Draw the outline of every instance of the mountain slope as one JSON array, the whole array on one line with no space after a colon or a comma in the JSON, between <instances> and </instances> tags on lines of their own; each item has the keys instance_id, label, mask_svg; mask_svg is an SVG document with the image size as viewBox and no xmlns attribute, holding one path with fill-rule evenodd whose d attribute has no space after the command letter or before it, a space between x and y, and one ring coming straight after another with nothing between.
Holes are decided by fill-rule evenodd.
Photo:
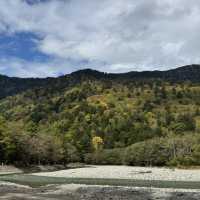
<instances>
[{"instance_id":1,"label":"mountain slope","mask_svg":"<svg viewBox=\"0 0 200 200\"><path fill-rule=\"evenodd\" d=\"M88 69L75 72L71 74L56 78L38 79L27 79L0 77L1 98L0 103L0 162L20 162L24 164L74 162L83 162L103 164L119 164L126 163L132 165L165 165L170 164L177 165L181 164L198 165L199 161L200 149L199 145L200 137L200 84L199 79L200 69L197 64L163 72L159 71L149 72L132 72L121 74L108 74Z\"/></svg>"},{"instance_id":2,"label":"mountain slope","mask_svg":"<svg viewBox=\"0 0 200 200\"><path fill-rule=\"evenodd\" d=\"M90 69L80 70L76 72L71 73L71 74L56 78L46 78L42 79L36 78L21 78L11 77L0 75L0 98L4 98L4 97L16 94L32 88L39 87L47 87L54 84L60 87L65 87L68 85L73 85L80 82L82 78L83 79L105 79L123 81L129 80L135 81L133 80L158 79L178 82L179 81L183 81L200 82L200 65L190 65L175 69L164 71L153 71L135 72L131 72L119 74L112 74L95 71Z\"/></svg>"}]
</instances>

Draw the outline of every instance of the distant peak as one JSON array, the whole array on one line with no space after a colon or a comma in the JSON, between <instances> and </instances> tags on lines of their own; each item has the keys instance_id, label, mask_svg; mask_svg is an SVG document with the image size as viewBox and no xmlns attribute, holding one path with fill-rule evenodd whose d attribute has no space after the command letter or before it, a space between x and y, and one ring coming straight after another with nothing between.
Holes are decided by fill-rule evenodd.
<instances>
[{"instance_id":1,"label":"distant peak","mask_svg":"<svg viewBox=\"0 0 200 200\"><path fill-rule=\"evenodd\" d=\"M101 73L98 71L90 68L86 68L86 69L77 70L77 71L71 73L73 74L77 73L75 74L80 73L78 74L82 73L84 74L85 73Z\"/></svg>"},{"instance_id":2,"label":"distant peak","mask_svg":"<svg viewBox=\"0 0 200 200\"><path fill-rule=\"evenodd\" d=\"M106 73L102 72L88 68L86 69L84 69L76 71L70 74L73 76L82 76L97 77L102 76Z\"/></svg>"}]
</instances>

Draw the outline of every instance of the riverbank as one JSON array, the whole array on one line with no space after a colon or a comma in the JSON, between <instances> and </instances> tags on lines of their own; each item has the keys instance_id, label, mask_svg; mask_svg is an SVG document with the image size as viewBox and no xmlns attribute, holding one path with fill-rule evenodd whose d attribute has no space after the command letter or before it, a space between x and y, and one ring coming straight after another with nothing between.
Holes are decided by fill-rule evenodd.
<instances>
[{"instance_id":1,"label":"riverbank","mask_svg":"<svg viewBox=\"0 0 200 200\"><path fill-rule=\"evenodd\" d=\"M12 165L0 165L0 175L10 174L14 174L23 173L23 170Z\"/></svg>"},{"instance_id":2,"label":"riverbank","mask_svg":"<svg viewBox=\"0 0 200 200\"><path fill-rule=\"evenodd\" d=\"M132 199L139 200L191 200L200 200L200 170L196 169L176 169L148 167L111 166L84 166L84 168L73 168L62 170L47 172L27 173L23 173L14 167L6 167L5 170L0 177L0 199L11 200L31 199L52 200L60 199L63 200L108 200L112 199L121 200L128 200ZM9 171L14 173L12 174L8 174ZM41 169L46 169L46 167Z\"/></svg>"},{"instance_id":3,"label":"riverbank","mask_svg":"<svg viewBox=\"0 0 200 200\"><path fill-rule=\"evenodd\" d=\"M35 165L23 166L5 165L0 165L0 175L11 174L29 173L33 173L48 172L52 172L67 169L72 169L85 167L85 164L81 163L70 163L66 165L57 165L59 164L51 165Z\"/></svg>"},{"instance_id":4,"label":"riverbank","mask_svg":"<svg viewBox=\"0 0 200 200\"><path fill-rule=\"evenodd\" d=\"M151 180L172 181L185 181L183 182L192 181L200 181L200 169L172 169L168 168L148 167L142 167L120 166L97 166L92 165L82 168L72 169L56 171L52 172L47 172L35 173L31 175L42 176L52 177L73 178L88 178L109 179L125 179L146 180Z\"/></svg>"},{"instance_id":5,"label":"riverbank","mask_svg":"<svg viewBox=\"0 0 200 200\"><path fill-rule=\"evenodd\" d=\"M33 188L19 185L15 184L11 184L0 182L0 199L7 200L20 200L24 199L27 200L31 199L40 200L84 200L109 200L113 199L118 200L128 200L132 199L137 200L169 200L167 199L174 200L200 200L200 190L194 190L172 189L164 189L148 188L126 187L101 186L94 186L68 184L58 185L50 185L42 187L37 188Z\"/></svg>"}]
</instances>

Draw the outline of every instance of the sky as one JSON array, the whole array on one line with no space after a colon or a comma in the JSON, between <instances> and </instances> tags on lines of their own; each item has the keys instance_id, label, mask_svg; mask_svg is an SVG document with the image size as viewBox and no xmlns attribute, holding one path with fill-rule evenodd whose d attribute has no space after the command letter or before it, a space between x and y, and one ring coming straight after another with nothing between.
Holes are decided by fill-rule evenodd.
<instances>
[{"instance_id":1,"label":"sky","mask_svg":"<svg viewBox=\"0 0 200 200\"><path fill-rule=\"evenodd\" d=\"M164 70L190 64L200 64L200 0L88 0L0 0L0 74L5 74L9 76L28 77L38 77L57 76L65 74L81 69L90 68L106 72L118 73L130 71L157 70Z\"/></svg>"}]
</instances>

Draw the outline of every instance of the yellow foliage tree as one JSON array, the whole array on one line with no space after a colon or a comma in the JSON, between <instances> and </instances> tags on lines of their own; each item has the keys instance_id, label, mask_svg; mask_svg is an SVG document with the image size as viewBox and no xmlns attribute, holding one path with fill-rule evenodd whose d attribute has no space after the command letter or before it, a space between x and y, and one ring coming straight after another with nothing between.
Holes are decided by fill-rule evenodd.
<instances>
[{"instance_id":1,"label":"yellow foliage tree","mask_svg":"<svg viewBox=\"0 0 200 200\"><path fill-rule=\"evenodd\" d=\"M102 148L103 144L104 143L102 138L98 136L94 136L92 139L92 143L93 147L95 150L96 151L97 151Z\"/></svg>"}]
</instances>

